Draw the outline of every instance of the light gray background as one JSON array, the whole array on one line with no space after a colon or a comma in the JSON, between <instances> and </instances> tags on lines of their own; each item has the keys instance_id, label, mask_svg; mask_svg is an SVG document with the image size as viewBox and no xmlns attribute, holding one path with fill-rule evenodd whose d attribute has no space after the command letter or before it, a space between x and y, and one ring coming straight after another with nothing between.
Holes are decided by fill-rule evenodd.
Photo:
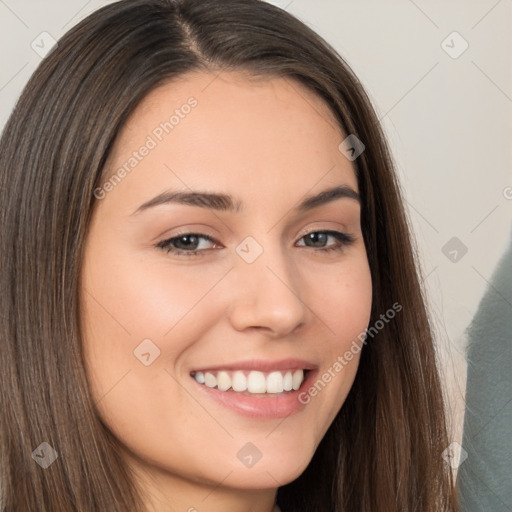
<instances>
[{"instance_id":1,"label":"light gray background","mask_svg":"<svg viewBox=\"0 0 512 512\"><path fill-rule=\"evenodd\" d=\"M349 63L366 87L390 140L407 201L407 207L421 253L425 278L443 359L443 367L453 413L453 440L461 440L461 432L466 368L464 360L465 330L474 314L492 273L512 234L512 153L510 140L512 124L512 30L512 0L433 1L421 0L352 0L348 1L276 0L271 2L299 17L332 44ZM22 89L41 59L31 46L45 31L57 39L75 24L97 8L112 2L91 0L44 1L30 0L0 0L0 41L2 50L0 72L0 127L4 124ZM441 249L453 237L457 237L469 251L457 262L450 261ZM470 46L457 58L452 58L446 51L458 52L463 42L449 35L456 30Z\"/></svg>"}]
</instances>

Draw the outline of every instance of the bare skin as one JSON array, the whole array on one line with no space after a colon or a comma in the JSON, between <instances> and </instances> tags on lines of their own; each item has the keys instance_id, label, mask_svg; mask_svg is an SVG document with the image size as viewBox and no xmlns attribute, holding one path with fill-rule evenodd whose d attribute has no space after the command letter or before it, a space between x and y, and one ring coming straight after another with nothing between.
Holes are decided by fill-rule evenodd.
<instances>
[{"instance_id":1,"label":"bare skin","mask_svg":"<svg viewBox=\"0 0 512 512\"><path fill-rule=\"evenodd\" d=\"M113 174L151 137L157 144L117 184L102 189L88 234L82 272L82 319L88 376L101 418L123 444L123 455L147 493L147 506L150 511L272 512L277 488L295 479L304 471L351 388L359 361L358 353L303 408L285 418L250 418L205 396L190 373L195 369L256 359L272 361L295 357L314 363L320 378L368 326L372 299L371 276L361 230L359 201L349 197L338 198L304 212L294 211L299 201L340 184L359 192L353 164L337 149L344 136L324 102L295 82L280 78L253 81L242 73L222 72L216 79L214 74L194 73L156 89L145 98L124 127L106 164ZM136 211L143 204L167 190L192 190L231 194L244 208L237 213L175 203L166 203ZM243 464L236 453L249 442L256 446L262 457L251 468ZM193 96L198 105L182 109L179 121L168 134L154 131ZM245 248L263 252L249 264L236 249L249 236L258 243ZM190 249L183 243L182 232L205 235ZM349 233L355 241L344 244L325 231ZM146 365L133 353L146 338L145 353ZM199 251L196 255L170 253L169 247ZM176 244L161 248L158 243L178 236ZM319 232L316 242L304 236ZM320 249L330 247L341 247L326 253Z\"/></svg>"}]
</instances>

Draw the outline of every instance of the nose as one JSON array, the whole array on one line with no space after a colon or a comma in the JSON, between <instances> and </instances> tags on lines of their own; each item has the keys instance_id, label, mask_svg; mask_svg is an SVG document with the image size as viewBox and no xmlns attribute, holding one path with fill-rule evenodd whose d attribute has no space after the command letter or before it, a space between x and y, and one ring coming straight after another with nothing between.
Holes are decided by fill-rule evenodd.
<instances>
[{"instance_id":1,"label":"nose","mask_svg":"<svg viewBox=\"0 0 512 512\"><path fill-rule=\"evenodd\" d=\"M236 330L243 331L249 328L268 331L272 337L282 337L290 334L297 330L309 321L311 313L302 296L300 277L299 273L294 269L293 262L279 249L273 250L265 249L256 261L249 263L237 257L229 285L231 291L228 312L230 322Z\"/></svg>"}]
</instances>

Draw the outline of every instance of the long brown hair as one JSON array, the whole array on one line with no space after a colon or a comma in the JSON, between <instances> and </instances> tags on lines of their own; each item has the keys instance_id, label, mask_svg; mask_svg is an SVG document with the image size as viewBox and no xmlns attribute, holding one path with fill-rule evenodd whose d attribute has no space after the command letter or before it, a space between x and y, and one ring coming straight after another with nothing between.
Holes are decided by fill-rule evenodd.
<instances>
[{"instance_id":1,"label":"long brown hair","mask_svg":"<svg viewBox=\"0 0 512 512\"><path fill-rule=\"evenodd\" d=\"M366 147L354 163L362 202L361 224L373 282L372 326L396 302L403 309L365 343L353 387L305 471L296 480L278 489L277 500L284 512L452 512L458 509L453 477L441 453L449 445L442 392L419 262L389 150L368 96L347 63L329 44L291 14L260 0L122 0L97 10L65 34L32 75L5 127L0 143L0 294L1 392L0 413L1 511L6 512L107 511L111 512L144 511L143 501L132 475L119 456L118 441L98 418L85 373L80 330L80 268L88 226L96 200L93 193L105 177L105 162L119 132L140 101L156 87L190 71L244 70L255 76L280 76L295 79L320 96L333 111L343 133L356 135ZM53 447L58 457L46 470L34 462L38 455L47 457Z\"/></svg>"}]
</instances>

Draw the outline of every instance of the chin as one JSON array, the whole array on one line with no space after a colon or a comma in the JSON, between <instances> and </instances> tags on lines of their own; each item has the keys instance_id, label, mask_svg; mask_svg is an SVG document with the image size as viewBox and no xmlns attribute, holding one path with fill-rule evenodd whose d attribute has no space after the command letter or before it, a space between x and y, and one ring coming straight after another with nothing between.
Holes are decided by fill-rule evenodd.
<instances>
[{"instance_id":1,"label":"chin","mask_svg":"<svg viewBox=\"0 0 512 512\"><path fill-rule=\"evenodd\" d=\"M290 483L299 477L304 471L312 458L299 458L284 454L281 458L277 454L265 460L261 459L251 468L236 468L226 480L225 485L235 488L252 489L274 489Z\"/></svg>"}]
</instances>

